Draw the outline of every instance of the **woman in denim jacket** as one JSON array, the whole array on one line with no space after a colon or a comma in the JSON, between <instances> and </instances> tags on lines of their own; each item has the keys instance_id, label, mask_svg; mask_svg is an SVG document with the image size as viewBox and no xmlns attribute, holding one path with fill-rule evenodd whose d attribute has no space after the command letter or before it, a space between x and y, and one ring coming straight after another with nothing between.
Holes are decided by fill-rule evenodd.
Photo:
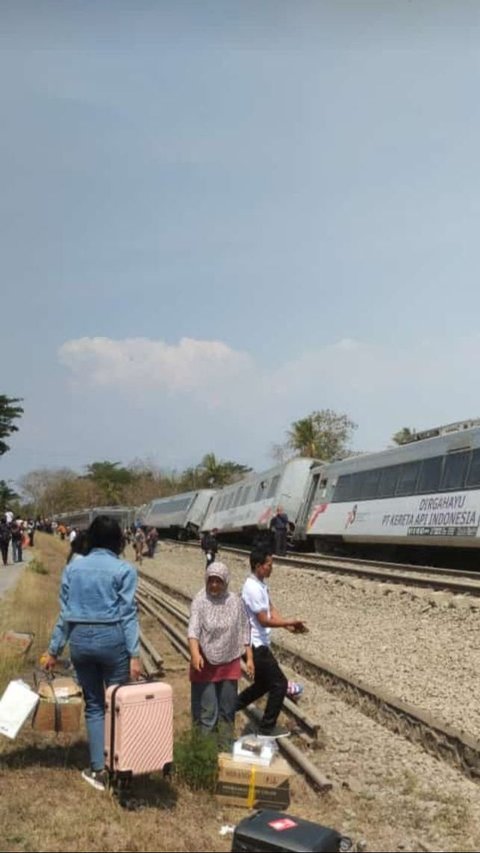
<instances>
[{"instance_id":1,"label":"woman in denim jacket","mask_svg":"<svg viewBox=\"0 0 480 853\"><path fill-rule=\"evenodd\" d=\"M45 669L53 669L65 646L69 641L71 658L85 697L85 714L89 743L91 768L82 772L82 777L100 791L106 789L107 775L104 768L104 731L105 687L126 682L129 678L138 679L141 673L139 654L139 629L135 598L137 575L135 568L119 558L123 545L123 535L117 522L105 516L98 516L91 524L88 533L90 548L88 555L79 560L70 561L63 571L60 594L60 615L51 637L45 664Z\"/></svg>"}]
</instances>

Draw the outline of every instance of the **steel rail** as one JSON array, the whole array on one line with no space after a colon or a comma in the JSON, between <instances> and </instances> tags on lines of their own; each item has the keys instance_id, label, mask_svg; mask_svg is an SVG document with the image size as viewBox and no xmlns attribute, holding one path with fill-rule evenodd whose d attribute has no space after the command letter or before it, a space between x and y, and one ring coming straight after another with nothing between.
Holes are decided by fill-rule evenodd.
<instances>
[{"instance_id":1,"label":"steel rail","mask_svg":"<svg viewBox=\"0 0 480 853\"><path fill-rule=\"evenodd\" d=\"M452 726L440 717L426 710L402 700L385 690L374 687L362 679L354 678L336 666L303 653L286 644L272 643L276 654L281 661L303 676L311 678L314 682L362 712L366 716L374 719L388 729L405 737L439 759L444 760L471 780L480 780L480 739ZM179 596L186 601L190 600L186 594L148 575L148 580L169 594Z\"/></svg>"},{"instance_id":2,"label":"steel rail","mask_svg":"<svg viewBox=\"0 0 480 853\"><path fill-rule=\"evenodd\" d=\"M148 589L148 585L143 579L138 586L141 596L148 595L157 603L186 626L188 625L189 618L187 612L182 610L169 598L165 598L165 593L161 597L156 593L155 586ZM310 719L307 714L286 696L283 705L284 709L307 733L311 738L318 739L319 725ZM246 667L242 662L242 670L245 677L246 675Z\"/></svg>"},{"instance_id":3,"label":"steel rail","mask_svg":"<svg viewBox=\"0 0 480 853\"><path fill-rule=\"evenodd\" d=\"M293 765L302 770L312 787L321 792L326 792L332 788L332 784L298 747L283 737L278 742L279 748L287 757ZM138 599L139 604L144 610L157 617L169 635L169 640L184 658L188 660L190 656L187 640L174 628L157 608L152 606L140 593ZM258 721L261 717L261 712L255 708L249 708L246 715Z\"/></svg>"},{"instance_id":4,"label":"steel rail","mask_svg":"<svg viewBox=\"0 0 480 853\"><path fill-rule=\"evenodd\" d=\"M275 564L290 567L356 577L364 579L429 589L436 591L444 591L459 594L466 594L474 596L480 596L480 575L473 572L465 573L450 569L413 566L406 564L399 564L401 574L397 572L397 566L393 564L358 560L356 565L349 565L350 559L303 555L282 557L275 554ZM245 549L222 546L222 551L240 556L247 556L249 552ZM466 578L478 578L476 583L463 582L452 578L460 576ZM198 548L194 543L182 543L183 546Z\"/></svg>"}]
</instances>

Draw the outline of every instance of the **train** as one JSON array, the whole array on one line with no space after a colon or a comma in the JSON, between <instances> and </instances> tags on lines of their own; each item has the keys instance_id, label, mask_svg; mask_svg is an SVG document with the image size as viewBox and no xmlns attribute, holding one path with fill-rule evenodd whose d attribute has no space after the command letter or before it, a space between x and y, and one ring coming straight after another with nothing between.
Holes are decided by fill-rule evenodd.
<instances>
[{"instance_id":1,"label":"train","mask_svg":"<svg viewBox=\"0 0 480 853\"><path fill-rule=\"evenodd\" d=\"M359 553L368 548L378 550L388 548L390 552L411 553L432 558L439 549L479 549L480 499L480 420L454 423L416 434L409 443L378 453L364 454L313 468L305 499L303 517L296 535L310 543L312 549L321 552L347 546Z\"/></svg>"},{"instance_id":2,"label":"train","mask_svg":"<svg viewBox=\"0 0 480 853\"><path fill-rule=\"evenodd\" d=\"M134 523L136 515L136 511L134 507L120 506L102 506L60 513L53 516L53 518L57 523L79 530L86 530L94 519L100 515L105 515L116 520L121 525L122 529L129 527Z\"/></svg>"},{"instance_id":3,"label":"train","mask_svg":"<svg viewBox=\"0 0 480 853\"><path fill-rule=\"evenodd\" d=\"M312 467L319 461L305 457L293 459L259 474L252 473L240 481L222 488L212 500L201 527L202 532L215 532L218 537L226 541L241 541L249 543L263 534L268 535L269 525L279 505L289 517L290 535L294 537L298 521L302 513L305 492L311 476Z\"/></svg>"},{"instance_id":4,"label":"train","mask_svg":"<svg viewBox=\"0 0 480 853\"><path fill-rule=\"evenodd\" d=\"M218 494L217 490L209 489L201 489L174 495L153 500L138 511L138 522L143 528L155 527L160 535L167 536L175 539L184 540L196 537L214 496Z\"/></svg>"},{"instance_id":5,"label":"train","mask_svg":"<svg viewBox=\"0 0 480 853\"><path fill-rule=\"evenodd\" d=\"M206 532L214 533L220 541L250 543L267 534L277 506L281 505L290 521L290 547L299 550L336 553L354 552L362 557L377 554L383 558L415 555L421 563L452 551L475 554L480 545L480 419L449 424L413 434L407 443L376 453L366 453L331 462L310 458L295 458L258 474L252 473L235 483L219 489L201 489L154 500L140 509L113 507L63 514L63 522L80 527L89 525L93 514L118 512L124 526L133 519L144 527L156 527L160 533L182 539L197 537Z\"/></svg>"}]
</instances>

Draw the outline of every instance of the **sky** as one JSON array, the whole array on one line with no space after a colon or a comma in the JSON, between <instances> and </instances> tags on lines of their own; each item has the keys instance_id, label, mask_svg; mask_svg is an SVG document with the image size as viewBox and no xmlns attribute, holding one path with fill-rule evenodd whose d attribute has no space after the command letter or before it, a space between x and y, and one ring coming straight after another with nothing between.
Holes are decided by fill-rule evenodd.
<instances>
[{"instance_id":1,"label":"sky","mask_svg":"<svg viewBox=\"0 0 480 853\"><path fill-rule=\"evenodd\" d=\"M0 478L15 482L31 469L69 467L81 472L92 461L147 459L163 468L181 470L210 453L261 469L272 465L271 445L282 442L292 422L324 407L347 414L358 424L352 447L363 452L384 449L401 426L423 429L480 415L476 370L480 360L479 187L480 115L478 111L480 4L475 0L181 0L0 0L0 244L2 393L23 398L25 412L8 453L0 458Z\"/></svg>"}]
</instances>

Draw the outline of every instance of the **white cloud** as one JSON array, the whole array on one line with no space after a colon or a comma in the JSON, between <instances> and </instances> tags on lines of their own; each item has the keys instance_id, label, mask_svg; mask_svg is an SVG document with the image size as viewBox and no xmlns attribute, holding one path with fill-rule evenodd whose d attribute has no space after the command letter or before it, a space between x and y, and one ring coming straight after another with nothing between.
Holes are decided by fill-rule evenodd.
<instances>
[{"instance_id":1,"label":"white cloud","mask_svg":"<svg viewBox=\"0 0 480 853\"><path fill-rule=\"evenodd\" d=\"M187 444L248 460L265 459L272 442L281 441L290 423L316 409L328 408L347 413L359 424L355 444L358 449L382 449L394 432L405 424L418 429L480 415L476 391L476 366L480 358L480 337L464 339L459 337L448 344L438 339L420 341L413 346L381 346L345 338L335 343L322 346L269 368L259 365L250 354L236 350L219 341L203 341L184 338L176 345L140 338L117 340L106 338L85 338L65 342L59 353L62 363L69 368L77 384L101 390L100 408L112 406L114 396L131 404L133 399L146 416L135 421L136 443L141 447L154 423L156 438L162 436L176 465L181 465ZM131 418L128 404L125 408L125 420Z\"/></svg>"},{"instance_id":2,"label":"white cloud","mask_svg":"<svg viewBox=\"0 0 480 853\"><path fill-rule=\"evenodd\" d=\"M104 337L84 338L65 342L59 350L60 361L71 370L73 376L76 380L103 387L118 387L127 390L137 388L141 391L162 389L172 392L193 392L210 393L211 399L216 399L218 386L236 380L251 369L252 359L248 354L235 351L221 341L203 341L183 337L177 345L170 345L160 340L151 340L143 338L130 338L123 340L114 340Z\"/></svg>"}]
</instances>

